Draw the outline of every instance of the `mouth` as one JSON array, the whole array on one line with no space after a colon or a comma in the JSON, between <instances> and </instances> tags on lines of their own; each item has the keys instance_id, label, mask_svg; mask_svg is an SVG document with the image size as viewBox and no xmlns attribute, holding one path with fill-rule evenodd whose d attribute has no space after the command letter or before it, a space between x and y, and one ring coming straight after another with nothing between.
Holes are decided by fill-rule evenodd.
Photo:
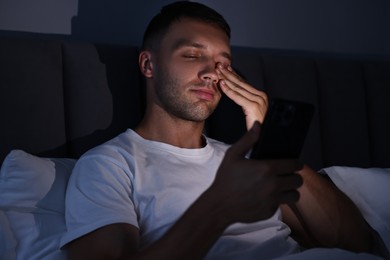
<instances>
[{"instance_id":1,"label":"mouth","mask_svg":"<svg viewBox=\"0 0 390 260\"><path fill-rule=\"evenodd\" d=\"M207 88L197 88L192 90L197 96L199 98L202 100L209 101L213 101L215 97L216 94L214 90Z\"/></svg>"}]
</instances>

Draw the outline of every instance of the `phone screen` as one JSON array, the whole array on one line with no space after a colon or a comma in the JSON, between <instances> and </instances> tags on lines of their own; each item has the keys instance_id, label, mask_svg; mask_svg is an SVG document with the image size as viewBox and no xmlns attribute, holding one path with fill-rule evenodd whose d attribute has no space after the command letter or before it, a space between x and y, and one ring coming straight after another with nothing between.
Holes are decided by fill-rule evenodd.
<instances>
[{"instance_id":1,"label":"phone screen","mask_svg":"<svg viewBox=\"0 0 390 260\"><path fill-rule=\"evenodd\" d=\"M263 124L262 124L260 136L251 153L251 158L260 159L295 159L299 158L314 112L314 106L310 104L302 102L283 99L272 99L268 108Z\"/></svg>"}]
</instances>

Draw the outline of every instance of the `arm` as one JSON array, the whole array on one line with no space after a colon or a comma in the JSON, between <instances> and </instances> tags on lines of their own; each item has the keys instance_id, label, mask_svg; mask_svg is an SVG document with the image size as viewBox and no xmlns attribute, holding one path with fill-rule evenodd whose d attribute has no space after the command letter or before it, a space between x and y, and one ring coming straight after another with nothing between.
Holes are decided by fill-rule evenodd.
<instances>
[{"instance_id":1,"label":"arm","mask_svg":"<svg viewBox=\"0 0 390 260\"><path fill-rule=\"evenodd\" d=\"M278 206L282 203L292 203L298 199L297 189L303 182L297 173L286 176L285 172L293 172L299 169L301 165L296 161L259 161L246 159L245 155L258 138L259 126L257 125L250 130L235 144L227 151L224 159L219 168L214 182L188 209L183 215L164 236L148 248L139 249L139 231L133 226L126 224L117 224L106 226L76 240L69 244L69 259L111 259L120 258L125 259L129 258L136 259L174 259L201 258L205 256L211 247L220 236L228 225L238 222L252 222L268 218L273 215ZM268 187L263 189L258 187Z\"/></svg>"},{"instance_id":2,"label":"arm","mask_svg":"<svg viewBox=\"0 0 390 260\"><path fill-rule=\"evenodd\" d=\"M175 225L159 240L151 246L142 250L139 248L140 240L139 230L134 226L127 224L114 224L105 226L82 237L72 242L68 246L68 259L180 259L192 257L196 259L201 258L206 254L208 250L225 229L225 225L217 216L218 210L205 193L192 205ZM203 219L207 215L207 221L199 221L199 219ZM196 227L193 226L196 222Z\"/></svg>"},{"instance_id":3,"label":"arm","mask_svg":"<svg viewBox=\"0 0 390 260\"><path fill-rule=\"evenodd\" d=\"M305 167L300 173L305 183L299 188L300 198L298 202L288 206L282 205L282 212L284 220L291 228L293 232L302 243L309 247L317 246L334 247L339 247L358 252L364 251L368 252L372 250L373 242L373 234L370 227L365 221L357 208L350 199L335 186L332 182L308 167Z\"/></svg>"},{"instance_id":4,"label":"arm","mask_svg":"<svg viewBox=\"0 0 390 260\"><path fill-rule=\"evenodd\" d=\"M372 248L373 233L370 228L361 215L359 211L350 199L333 185L330 181L306 167L300 174L304 181L304 185L299 189L300 195L300 199L296 204L286 205L282 205L282 209L284 220L292 229L296 239L304 245L309 247L316 246L337 246L356 251L368 251ZM234 72L230 66L226 67L219 65L217 71L221 80L220 85L223 92L236 103L242 107L246 117L247 128L254 121L262 122L266 113L268 104L266 95L260 91L257 90L244 81Z\"/></svg>"}]
</instances>

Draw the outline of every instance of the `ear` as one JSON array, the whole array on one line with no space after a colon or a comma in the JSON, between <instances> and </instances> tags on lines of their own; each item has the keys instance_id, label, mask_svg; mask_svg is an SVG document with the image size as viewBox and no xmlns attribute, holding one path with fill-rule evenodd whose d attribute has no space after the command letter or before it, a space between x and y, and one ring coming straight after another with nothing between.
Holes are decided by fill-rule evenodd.
<instances>
[{"instance_id":1,"label":"ear","mask_svg":"<svg viewBox=\"0 0 390 260\"><path fill-rule=\"evenodd\" d=\"M147 51L142 51L139 55L139 66L142 74L147 78L151 78L153 75L153 69L152 56L151 52Z\"/></svg>"}]
</instances>

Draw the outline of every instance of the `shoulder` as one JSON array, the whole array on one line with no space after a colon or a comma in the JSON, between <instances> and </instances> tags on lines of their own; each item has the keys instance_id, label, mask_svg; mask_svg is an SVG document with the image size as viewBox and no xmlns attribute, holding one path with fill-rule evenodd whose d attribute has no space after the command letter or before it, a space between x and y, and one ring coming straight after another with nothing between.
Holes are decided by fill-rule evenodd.
<instances>
[{"instance_id":1,"label":"shoulder","mask_svg":"<svg viewBox=\"0 0 390 260\"><path fill-rule=\"evenodd\" d=\"M84 154L80 157L79 161L92 160L104 160L119 161L124 158L132 156L135 144L133 131L129 129L128 130L120 134L114 138L110 140L91 149Z\"/></svg>"},{"instance_id":2,"label":"shoulder","mask_svg":"<svg viewBox=\"0 0 390 260\"><path fill-rule=\"evenodd\" d=\"M114 138L106 142L91 149L81 156L78 160L74 168L72 175L77 174L81 171L83 176L92 175L98 175L99 172L105 173L110 172L111 174L114 172L123 172L127 173L127 175L131 174L131 165L133 164L134 160L133 142L131 136L128 131L120 134Z\"/></svg>"}]
</instances>

